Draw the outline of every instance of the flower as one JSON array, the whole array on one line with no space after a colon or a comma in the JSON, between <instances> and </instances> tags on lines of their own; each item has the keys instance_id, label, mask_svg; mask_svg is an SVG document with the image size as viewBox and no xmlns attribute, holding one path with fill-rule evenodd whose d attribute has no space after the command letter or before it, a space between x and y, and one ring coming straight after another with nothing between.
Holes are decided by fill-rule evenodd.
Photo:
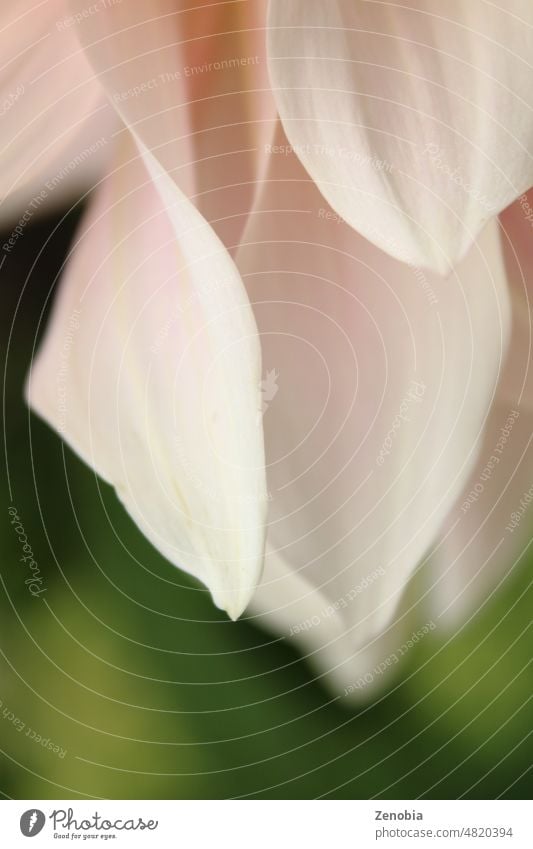
<instances>
[{"instance_id":1,"label":"flower","mask_svg":"<svg viewBox=\"0 0 533 849\"><path fill-rule=\"evenodd\" d=\"M323 679L338 691L359 698L375 685L400 651L440 626L457 626L507 577L520 550L531 481L530 283L532 275L533 100L530 71L533 20L530 3L512 0L504 8L479 0L467 3L289 0L238 0L200 5L161 0L146 4L116 0L28 1L4 13L4 116L10 140L2 155L2 196L33 187L75 150L73 171L85 164L100 137L108 170L95 188L26 388L29 404L112 486L144 534L168 559L206 584L216 604L235 618L244 612L277 633L298 640ZM426 583L418 592L428 611L412 636L408 582L419 570Z\"/></svg>"}]
</instances>

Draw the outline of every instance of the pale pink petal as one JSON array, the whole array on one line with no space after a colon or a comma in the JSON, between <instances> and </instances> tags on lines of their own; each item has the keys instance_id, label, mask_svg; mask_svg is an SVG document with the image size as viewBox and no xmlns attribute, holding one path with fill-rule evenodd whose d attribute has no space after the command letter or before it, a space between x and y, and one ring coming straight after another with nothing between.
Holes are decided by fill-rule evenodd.
<instances>
[{"instance_id":1,"label":"pale pink petal","mask_svg":"<svg viewBox=\"0 0 533 849\"><path fill-rule=\"evenodd\" d=\"M279 134L261 197L250 218L237 261L254 307L263 349L264 417L270 508L268 532L269 550L262 589L254 599L252 610L262 612L262 621L287 624L285 606L294 606L293 624L299 624L292 578L296 574L299 588L309 587L305 604L319 615L326 602L337 607L324 626L309 631L311 644L324 645L332 628L348 637L354 654L390 626L409 578L431 546L474 465L506 349L509 329L507 289L496 220L485 229L465 259L447 279L396 261L357 234L333 213ZM347 664L344 639L341 666L335 676L349 682L360 673L360 654ZM366 578L369 586L362 592L355 591Z\"/></svg>"},{"instance_id":2,"label":"pale pink petal","mask_svg":"<svg viewBox=\"0 0 533 849\"><path fill-rule=\"evenodd\" d=\"M268 79L265 44L266 0L204 4L182 4L172 0L156 0L150 4L126 2L110 4L104 14L87 16L77 29L88 57L114 105L126 124L155 156L221 236L230 249L237 244L259 180L265 157L264 140L270 139L276 113ZM72 9L81 15L86 0L72 0Z\"/></svg>"},{"instance_id":3,"label":"pale pink petal","mask_svg":"<svg viewBox=\"0 0 533 849\"><path fill-rule=\"evenodd\" d=\"M27 393L30 405L114 488L140 529L167 558L207 584L217 604L235 617L245 608L262 569L266 500L262 429L257 417L259 405L260 352L255 324L242 282L228 253L203 218L147 153L144 165L135 144L125 136L118 165L100 189L84 225L65 276L44 341L30 373Z\"/></svg>"},{"instance_id":4,"label":"pale pink petal","mask_svg":"<svg viewBox=\"0 0 533 849\"><path fill-rule=\"evenodd\" d=\"M100 112L111 110L75 35L75 28L70 20L68 5L62 0L24 0L6 4L0 17L0 113L2 125L2 136L0 144L0 200L29 183L41 189L46 188L38 183L40 176L48 176L51 164L73 145L77 148L75 155L80 155L99 139L91 130L91 119L101 120Z\"/></svg>"},{"instance_id":5,"label":"pale pink petal","mask_svg":"<svg viewBox=\"0 0 533 849\"><path fill-rule=\"evenodd\" d=\"M300 159L334 209L368 239L393 256L446 273L460 260L490 217L498 213L533 183L533 95L531 58L533 54L533 4L528 0L509 0L505 4L474 0L445 3L440 0L349 0L272 0L269 15L269 64L274 90L285 129Z\"/></svg>"},{"instance_id":6,"label":"pale pink petal","mask_svg":"<svg viewBox=\"0 0 533 849\"><path fill-rule=\"evenodd\" d=\"M515 574L518 561L530 539L533 498L533 380L532 354L533 242L533 192L523 196L501 215L502 235L512 306L512 326L511 343L486 430L478 462L448 519L432 560L431 600L433 611L453 627L490 600L497 587Z\"/></svg>"}]
</instances>

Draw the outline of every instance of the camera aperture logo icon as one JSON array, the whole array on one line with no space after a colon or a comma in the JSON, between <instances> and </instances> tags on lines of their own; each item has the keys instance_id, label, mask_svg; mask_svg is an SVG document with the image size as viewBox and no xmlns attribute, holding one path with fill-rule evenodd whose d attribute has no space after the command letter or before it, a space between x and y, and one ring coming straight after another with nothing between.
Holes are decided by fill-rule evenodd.
<instances>
[{"instance_id":1,"label":"camera aperture logo icon","mask_svg":"<svg viewBox=\"0 0 533 849\"><path fill-rule=\"evenodd\" d=\"M29 809L23 813L20 819L20 828L23 835L27 837L33 837L40 833L45 824L46 818L44 813L38 809Z\"/></svg>"}]
</instances>

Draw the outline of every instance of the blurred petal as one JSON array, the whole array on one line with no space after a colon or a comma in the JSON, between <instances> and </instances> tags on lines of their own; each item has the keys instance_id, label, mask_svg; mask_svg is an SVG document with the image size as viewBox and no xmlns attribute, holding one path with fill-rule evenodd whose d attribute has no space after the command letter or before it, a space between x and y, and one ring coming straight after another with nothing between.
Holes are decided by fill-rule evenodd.
<instances>
[{"instance_id":1,"label":"blurred petal","mask_svg":"<svg viewBox=\"0 0 533 849\"><path fill-rule=\"evenodd\" d=\"M368 239L393 256L445 274L462 258L490 216L497 214L533 183L533 88L531 84L531 56L533 52L533 5L527 0L509 0L503 7L482 0L448 3L438 0L374 1L271 0L269 18L269 61L274 90L284 127L300 159L334 209Z\"/></svg>"},{"instance_id":2,"label":"blurred petal","mask_svg":"<svg viewBox=\"0 0 533 849\"><path fill-rule=\"evenodd\" d=\"M295 635L317 649L338 632L341 667L331 674L349 683L367 661L367 646L391 624L409 578L434 541L446 515L459 494L478 456L480 436L492 401L508 339L508 298L496 220L490 224L448 280L396 261L357 234L331 211L292 153L287 155L281 135L258 204L251 217L236 261L249 291L261 335L265 375L276 374L277 393L268 392L264 421L270 507L268 531L269 549L263 584L251 605L265 623L287 631L287 616L296 627L301 617L299 598L323 623ZM353 660L347 662L346 637L352 646Z\"/></svg>"},{"instance_id":3,"label":"blurred petal","mask_svg":"<svg viewBox=\"0 0 533 849\"><path fill-rule=\"evenodd\" d=\"M31 217L62 212L71 204L79 203L106 173L114 144L114 136L121 125L121 121L113 109L107 107L99 110L77 133L73 134L65 147L58 147L53 157L38 170L33 169L22 186L9 194L0 204L0 223L4 226L17 221L26 213Z\"/></svg>"},{"instance_id":4,"label":"blurred petal","mask_svg":"<svg viewBox=\"0 0 533 849\"><path fill-rule=\"evenodd\" d=\"M262 138L271 136L276 110L269 86L265 49L266 0L246 0L208 4L177 4L175 0L156 0L150 4L122 2L110 5L105 13L86 17L79 26L79 35L97 74L126 125L136 134L195 203L205 217L218 231L230 248L237 244L260 177L265 155ZM72 0L73 11L82 12L86 0Z\"/></svg>"},{"instance_id":5,"label":"blurred petal","mask_svg":"<svg viewBox=\"0 0 533 849\"><path fill-rule=\"evenodd\" d=\"M40 176L48 173L49 166L77 139L77 154L96 139L85 135L87 119L97 117L102 110L110 111L103 92L75 36L75 28L68 24L68 6L61 0L25 0L6 5L2 12L0 30L0 53L2 57L0 97L0 113L2 120L2 142L0 150L0 201L27 183L37 182Z\"/></svg>"},{"instance_id":6,"label":"blurred petal","mask_svg":"<svg viewBox=\"0 0 533 849\"><path fill-rule=\"evenodd\" d=\"M501 582L512 574L524 546L531 538L531 505L533 501L533 378L531 362L532 341L533 255L533 191L519 199L501 215L502 235L512 306L512 340L487 426L479 459L453 511L447 521L433 560L431 595L432 607L437 616L444 616L453 627L483 603Z\"/></svg>"},{"instance_id":7,"label":"blurred petal","mask_svg":"<svg viewBox=\"0 0 533 849\"><path fill-rule=\"evenodd\" d=\"M122 159L98 192L66 273L46 336L30 374L27 393L31 407L64 436L71 446L111 484L142 531L166 557L207 584L217 604L236 618L245 606L261 573L264 543L265 482L262 428L258 421L260 357L257 333L246 293L231 259L209 226L169 178L148 159L146 169L134 144L124 145Z\"/></svg>"},{"instance_id":8,"label":"blurred petal","mask_svg":"<svg viewBox=\"0 0 533 849\"><path fill-rule=\"evenodd\" d=\"M267 548L265 562L265 577L250 605L249 613L254 616L254 622L274 633L296 641L305 660L316 671L317 679L335 695L350 705L373 697L384 684L390 683L391 670L398 670L401 657L400 650L410 630L414 631L422 622L416 622L412 610L406 605L401 605L391 623L383 630L359 645L343 613L351 598L365 592L373 581L383 576L383 570L371 573L351 588L349 594L333 603L328 595L320 587L308 582L302 573L294 569L277 553ZM425 623L426 633L435 629L435 622Z\"/></svg>"}]
</instances>

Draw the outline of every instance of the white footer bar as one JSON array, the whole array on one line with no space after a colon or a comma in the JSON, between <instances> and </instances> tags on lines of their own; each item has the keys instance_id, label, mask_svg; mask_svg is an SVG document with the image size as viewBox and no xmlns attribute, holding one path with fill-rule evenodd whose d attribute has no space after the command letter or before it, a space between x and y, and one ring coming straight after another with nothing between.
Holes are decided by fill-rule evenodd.
<instances>
[{"instance_id":1,"label":"white footer bar","mask_svg":"<svg viewBox=\"0 0 533 849\"><path fill-rule=\"evenodd\" d=\"M192 849L287 849L365 849L369 847L408 847L414 849L428 847L507 847L511 849L533 849L533 827L530 802L524 801L280 801L273 800L227 801L156 801L148 800L90 801L8 800L0 803L0 845L7 847L29 846L38 847L69 845L132 847L185 847Z\"/></svg>"}]
</instances>

